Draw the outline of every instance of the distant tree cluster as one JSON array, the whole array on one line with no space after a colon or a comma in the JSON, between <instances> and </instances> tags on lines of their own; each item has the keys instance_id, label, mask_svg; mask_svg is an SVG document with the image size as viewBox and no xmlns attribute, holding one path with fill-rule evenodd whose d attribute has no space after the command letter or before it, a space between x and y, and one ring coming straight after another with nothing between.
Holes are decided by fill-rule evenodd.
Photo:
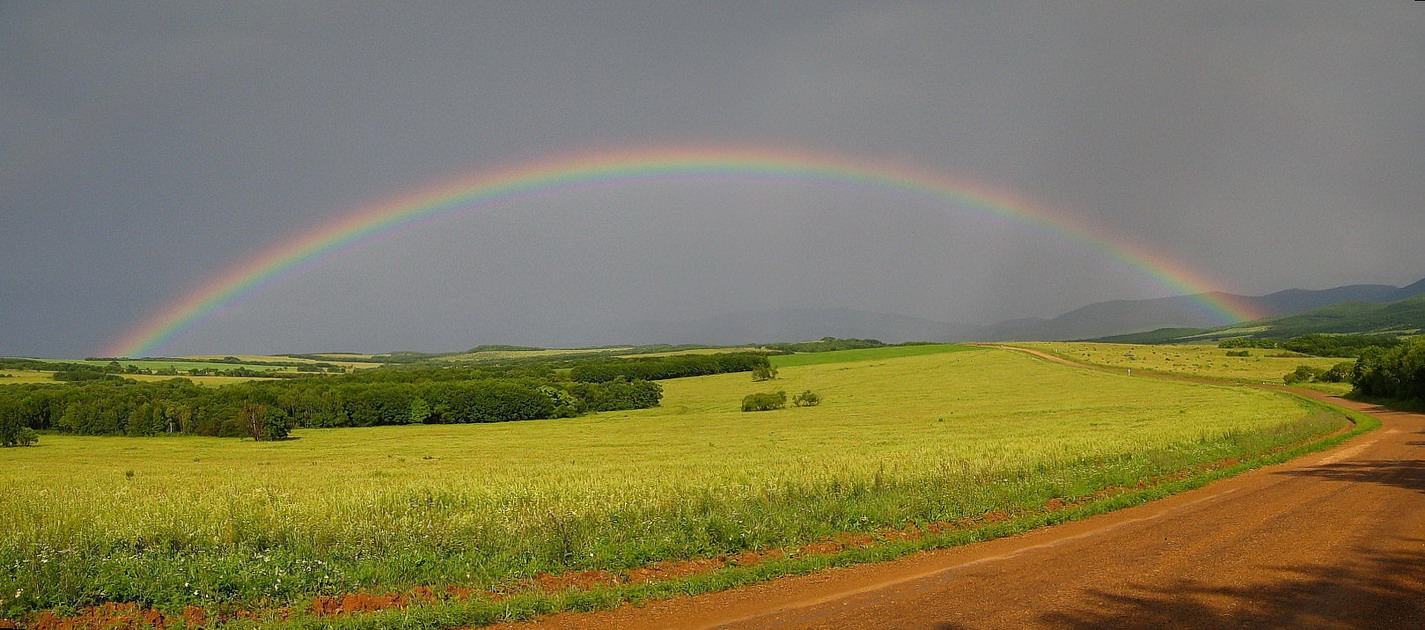
<instances>
[{"instance_id":1,"label":"distant tree cluster","mask_svg":"<svg viewBox=\"0 0 1425 630\"><path fill-rule=\"evenodd\" d=\"M824 337L815 342L781 343L767 344L763 346L769 349L791 352L804 353L827 352L831 351L885 347L890 344L874 339L839 339L835 337ZM913 342L901 345L918 345Z\"/></svg>"},{"instance_id":2,"label":"distant tree cluster","mask_svg":"<svg viewBox=\"0 0 1425 630\"><path fill-rule=\"evenodd\" d=\"M1275 339L1244 337L1235 337L1219 341L1218 348L1230 349L1251 348L1274 349L1280 347L1280 341Z\"/></svg>"},{"instance_id":3,"label":"distant tree cluster","mask_svg":"<svg viewBox=\"0 0 1425 630\"><path fill-rule=\"evenodd\" d=\"M1282 349L1306 355L1325 357L1356 358L1368 347L1392 348L1401 344L1401 338L1385 335L1343 334L1308 334L1284 340L1261 338L1241 337L1224 340L1218 343L1220 348L1251 348Z\"/></svg>"},{"instance_id":4,"label":"distant tree cluster","mask_svg":"<svg viewBox=\"0 0 1425 630\"><path fill-rule=\"evenodd\" d=\"M654 380L739 372L748 372L758 368L770 368L771 364L765 353L751 352L738 352L701 355L679 355L659 357L629 358L604 358L579 361L570 371L569 376L573 381L595 383L606 382L621 378L628 380Z\"/></svg>"},{"instance_id":5,"label":"distant tree cluster","mask_svg":"<svg viewBox=\"0 0 1425 630\"><path fill-rule=\"evenodd\" d=\"M1336 383L1350 382L1354 366L1354 362L1341 362L1326 370L1307 365L1299 365L1295 370L1284 377L1285 384L1290 385L1313 382Z\"/></svg>"},{"instance_id":6,"label":"distant tree cluster","mask_svg":"<svg viewBox=\"0 0 1425 630\"><path fill-rule=\"evenodd\" d=\"M301 378L309 373L322 372L344 373L346 369L327 363L268 362L245 362L234 357L205 361L216 363L245 363L249 365L291 367L304 374L277 370L261 370L239 365L230 368L196 367L179 370L177 366L167 366L159 368L142 368L132 363L122 364L117 360L111 360L105 364L42 361L32 359L0 358L0 367L53 372L53 378L58 381L121 380L124 376L137 375L181 376L225 376L247 378ZM190 361L187 359L170 359L174 361Z\"/></svg>"},{"instance_id":7,"label":"distant tree cluster","mask_svg":"<svg viewBox=\"0 0 1425 630\"><path fill-rule=\"evenodd\" d=\"M1358 358L1366 348L1394 348L1404 343L1398 337L1379 335L1361 335L1357 334L1341 335L1311 334L1290 339L1282 343L1282 348L1292 351L1323 357Z\"/></svg>"},{"instance_id":8,"label":"distant tree cluster","mask_svg":"<svg viewBox=\"0 0 1425 630\"><path fill-rule=\"evenodd\" d=\"M158 382L139 382L110 375L62 384L0 385L0 425L52 430L85 435L153 435L171 433L280 439L295 427L339 427L423 423L476 423L568 417L588 412L654 407L661 401L662 389L657 383L619 378L603 383L582 383L565 379L546 367L517 370L477 370L465 368L373 369L347 375L233 384L215 388L199 386L182 377Z\"/></svg>"},{"instance_id":9,"label":"distant tree cluster","mask_svg":"<svg viewBox=\"0 0 1425 630\"><path fill-rule=\"evenodd\" d=\"M1373 347L1364 349L1353 367L1351 379L1357 392L1370 396L1409 400L1425 400L1425 337L1417 337L1390 348Z\"/></svg>"}]
</instances>

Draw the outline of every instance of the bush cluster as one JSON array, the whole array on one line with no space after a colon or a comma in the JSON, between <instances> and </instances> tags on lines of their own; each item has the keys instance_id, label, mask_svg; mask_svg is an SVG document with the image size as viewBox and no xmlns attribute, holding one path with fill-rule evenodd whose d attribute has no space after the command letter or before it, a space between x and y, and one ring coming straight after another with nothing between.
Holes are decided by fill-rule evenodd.
<instances>
[{"instance_id":1,"label":"bush cluster","mask_svg":"<svg viewBox=\"0 0 1425 630\"><path fill-rule=\"evenodd\" d=\"M807 406L815 406L821 403L821 396L810 390L807 390L793 397L792 402L797 407Z\"/></svg>"},{"instance_id":2,"label":"bush cluster","mask_svg":"<svg viewBox=\"0 0 1425 630\"><path fill-rule=\"evenodd\" d=\"M776 392L762 393L755 393L745 396L742 401L741 408L742 412L765 411L785 408L787 397L785 390Z\"/></svg>"}]
</instances>

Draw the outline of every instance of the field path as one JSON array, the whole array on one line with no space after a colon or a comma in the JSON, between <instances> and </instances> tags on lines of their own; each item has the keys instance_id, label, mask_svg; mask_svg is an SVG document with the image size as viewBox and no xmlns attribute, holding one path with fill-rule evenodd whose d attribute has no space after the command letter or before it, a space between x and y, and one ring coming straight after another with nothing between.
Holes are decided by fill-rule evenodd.
<instances>
[{"instance_id":1,"label":"field path","mask_svg":"<svg viewBox=\"0 0 1425 630\"><path fill-rule=\"evenodd\" d=\"M1379 417L1382 427L1333 449L1253 471L1151 503L998 540L913 555L894 561L831 570L720 592L595 613L567 613L502 628L1066 628L1211 628L1234 627L1327 628L1425 628L1425 414L1401 412L1311 392L1301 393Z\"/></svg>"}]
</instances>

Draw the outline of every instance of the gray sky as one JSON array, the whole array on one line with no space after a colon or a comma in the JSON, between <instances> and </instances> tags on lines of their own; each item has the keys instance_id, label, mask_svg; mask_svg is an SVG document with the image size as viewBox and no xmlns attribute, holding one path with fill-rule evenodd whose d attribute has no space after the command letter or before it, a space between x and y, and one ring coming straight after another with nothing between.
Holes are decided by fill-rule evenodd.
<instances>
[{"instance_id":1,"label":"gray sky","mask_svg":"<svg viewBox=\"0 0 1425 630\"><path fill-rule=\"evenodd\" d=\"M714 143L784 146L907 162L1020 193L1089 223L1105 225L1218 281L1216 288L1247 294L1355 283L1407 284L1425 274L1425 6L1407 2L961 3L515 2L451 3L82 2L0 2L0 355L94 355L170 302L267 247L370 202L429 182L555 154L613 147ZM897 195L790 183L733 186L666 182L528 199L429 225L360 247L275 282L207 318L162 350L165 354L345 350L455 350L483 343L588 344L615 322L676 320L782 307L842 307L969 323L1055 314L1095 301L1164 296L1173 292L1114 259L1048 233Z\"/></svg>"}]
</instances>

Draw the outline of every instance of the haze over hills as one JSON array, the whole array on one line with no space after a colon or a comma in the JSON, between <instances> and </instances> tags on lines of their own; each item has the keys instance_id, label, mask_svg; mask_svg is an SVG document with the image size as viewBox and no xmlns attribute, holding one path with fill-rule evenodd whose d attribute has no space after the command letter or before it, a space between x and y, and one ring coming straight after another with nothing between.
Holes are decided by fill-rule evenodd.
<instances>
[{"instance_id":1,"label":"haze over hills","mask_svg":"<svg viewBox=\"0 0 1425 630\"><path fill-rule=\"evenodd\" d=\"M1178 327L1189 333L1222 326L1212 314L1203 310L1199 296L1176 296L1142 300L1118 300L1091 304L1053 318L1016 319L987 325L942 322L911 316L846 309L794 308L736 313L696 320L631 322L599 332L596 336L600 343L700 343L717 345L821 338L827 336L846 338L872 338L893 343L907 341L943 341L1068 340L1106 337ZM1403 288L1385 285L1350 285L1321 290L1290 289L1261 296L1217 295L1250 305L1270 317L1280 317L1344 303L1386 304L1425 294L1425 278Z\"/></svg>"},{"instance_id":2,"label":"haze over hills","mask_svg":"<svg viewBox=\"0 0 1425 630\"><path fill-rule=\"evenodd\" d=\"M1372 334L1416 334L1425 329L1425 294L1386 304L1358 301L1345 302L1286 316L1265 319L1229 326L1206 329L1184 328L1162 329L1148 332L1106 337L1098 340L1125 343L1183 343L1209 341L1246 336L1264 338L1282 339L1311 334L1334 334L1349 333Z\"/></svg>"},{"instance_id":3,"label":"haze over hills","mask_svg":"<svg viewBox=\"0 0 1425 630\"><path fill-rule=\"evenodd\" d=\"M963 340L985 341L1006 340L1068 340L1110 336L1168 328L1213 328L1222 325L1215 317L1202 309L1198 296L1175 296L1148 300L1119 300L1092 304L1050 319L1014 320L982 327ZM1404 287L1381 285L1350 285L1321 290L1290 289L1261 296L1245 296L1223 293L1209 294L1250 306L1267 317L1280 317L1347 302L1389 303L1425 294L1425 279Z\"/></svg>"}]
</instances>

